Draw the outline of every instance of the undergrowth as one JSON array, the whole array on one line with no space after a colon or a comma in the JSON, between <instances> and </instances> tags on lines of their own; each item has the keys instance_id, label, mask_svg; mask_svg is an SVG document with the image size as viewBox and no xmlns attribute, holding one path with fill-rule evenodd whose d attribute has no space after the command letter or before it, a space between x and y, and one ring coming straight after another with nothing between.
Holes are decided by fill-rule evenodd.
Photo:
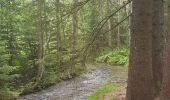
<instances>
[{"instance_id":1,"label":"undergrowth","mask_svg":"<svg viewBox=\"0 0 170 100\"><path fill-rule=\"evenodd\" d=\"M111 65L115 65L128 66L129 60L129 50L125 48L121 48L123 49L116 49L111 52L110 52L98 57L97 59L96 57L96 62L99 63L106 63Z\"/></svg>"}]
</instances>

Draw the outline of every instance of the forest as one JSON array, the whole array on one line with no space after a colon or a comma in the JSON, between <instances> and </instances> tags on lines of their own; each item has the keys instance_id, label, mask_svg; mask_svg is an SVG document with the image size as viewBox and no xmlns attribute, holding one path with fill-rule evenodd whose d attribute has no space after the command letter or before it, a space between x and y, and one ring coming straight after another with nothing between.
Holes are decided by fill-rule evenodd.
<instances>
[{"instance_id":1,"label":"forest","mask_svg":"<svg viewBox=\"0 0 170 100\"><path fill-rule=\"evenodd\" d=\"M170 64L168 60L170 60L170 0L0 0L0 100L170 100Z\"/></svg>"}]
</instances>

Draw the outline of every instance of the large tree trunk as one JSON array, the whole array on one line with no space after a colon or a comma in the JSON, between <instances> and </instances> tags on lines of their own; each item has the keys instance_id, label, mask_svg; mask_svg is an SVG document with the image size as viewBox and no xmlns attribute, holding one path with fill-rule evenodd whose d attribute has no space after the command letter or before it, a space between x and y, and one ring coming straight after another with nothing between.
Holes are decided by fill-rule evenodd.
<instances>
[{"instance_id":1,"label":"large tree trunk","mask_svg":"<svg viewBox=\"0 0 170 100\"><path fill-rule=\"evenodd\" d=\"M153 3L153 33L152 37L153 35L152 41L153 45L152 43L152 58L153 74L153 78L154 88L155 96L158 96L160 91L162 80L162 76L163 60L164 43L163 28L163 14L164 16L163 9L163 1L161 0L155 0Z\"/></svg>"},{"instance_id":2,"label":"large tree trunk","mask_svg":"<svg viewBox=\"0 0 170 100\"><path fill-rule=\"evenodd\" d=\"M128 79L127 96L126 100L153 100L153 86L152 77L152 10L153 0L133 0L133 4L132 7L133 11L132 16L132 20L131 39L130 58L130 62Z\"/></svg>"},{"instance_id":3,"label":"large tree trunk","mask_svg":"<svg viewBox=\"0 0 170 100\"><path fill-rule=\"evenodd\" d=\"M167 38L165 50L166 55L165 53L166 58L166 62L164 67L163 70L163 80L161 92L160 96L160 100L170 100L170 60L169 62L170 58L170 2L169 0L168 7L168 33L166 35L166 40Z\"/></svg>"}]
</instances>

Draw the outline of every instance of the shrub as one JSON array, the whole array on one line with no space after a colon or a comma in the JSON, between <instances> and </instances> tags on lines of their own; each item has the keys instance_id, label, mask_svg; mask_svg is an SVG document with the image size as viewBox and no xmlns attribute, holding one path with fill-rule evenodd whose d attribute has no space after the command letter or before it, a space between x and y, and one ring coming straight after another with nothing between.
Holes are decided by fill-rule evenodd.
<instances>
[{"instance_id":1,"label":"shrub","mask_svg":"<svg viewBox=\"0 0 170 100\"><path fill-rule=\"evenodd\" d=\"M127 66L129 61L129 50L125 48L121 49L117 49L113 51L101 56L97 58L96 57L96 62L99 63L107 63L111 65L120 65Z\"/></svg>"}]
</instances>

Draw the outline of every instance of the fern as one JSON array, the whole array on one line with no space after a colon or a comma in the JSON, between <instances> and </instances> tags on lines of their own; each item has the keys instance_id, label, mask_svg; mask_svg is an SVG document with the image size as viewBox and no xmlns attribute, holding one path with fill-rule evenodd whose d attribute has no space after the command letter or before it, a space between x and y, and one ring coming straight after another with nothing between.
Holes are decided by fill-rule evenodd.
<instances>
[{"instance_id":1,"label":"fern","mask_svg":"<svg viewBox=\"0 0 170 100\"><path fill-rule=\"evenodd\" d=\"M125 66L123 65L127 66L129 61L129 53L128 49L122 48L124 49L117 49L113 51L101 56L97 58L96 57L96 62L101 63L107 63L113 65L121 65Z\"/></svg>"}]
</instances>

